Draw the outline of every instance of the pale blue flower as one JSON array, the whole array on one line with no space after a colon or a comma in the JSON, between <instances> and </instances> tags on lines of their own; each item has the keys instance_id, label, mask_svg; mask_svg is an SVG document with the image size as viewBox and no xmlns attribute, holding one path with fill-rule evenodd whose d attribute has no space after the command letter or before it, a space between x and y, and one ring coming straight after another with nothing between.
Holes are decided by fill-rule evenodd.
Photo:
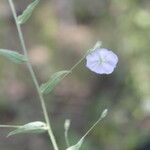
<instances>
[{"instance_id":1,"label":"pale blue flower","mask_svg":"<svg viewBox=\"0 0 150 150\"><path fill-rule=\"evenodd\" d=\"M96 49L90 52L86 57L87 62L86 63L87 68L88 68L92 71L99 74L111 74L114 70L114 69L116 66L118 62L118 58L116 54L111 51L104 48L96 48Z\"/></svg>"}]
</instances>

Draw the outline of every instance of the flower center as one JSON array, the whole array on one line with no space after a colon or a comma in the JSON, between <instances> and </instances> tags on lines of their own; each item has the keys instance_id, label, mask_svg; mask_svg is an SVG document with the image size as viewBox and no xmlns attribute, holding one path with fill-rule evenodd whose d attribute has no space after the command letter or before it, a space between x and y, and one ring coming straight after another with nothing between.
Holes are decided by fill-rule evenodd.
<instances>
[{"instance_id":1,"label":"flower center","mask_svg":"<svg viewBox=\"0 0 150 150\"><path fill-rule=\"evenodd\" d=\"M99 57L99 63L101 64L105 62L106 61L104 57L100 56Z\"/></svg>"}]
</instances>

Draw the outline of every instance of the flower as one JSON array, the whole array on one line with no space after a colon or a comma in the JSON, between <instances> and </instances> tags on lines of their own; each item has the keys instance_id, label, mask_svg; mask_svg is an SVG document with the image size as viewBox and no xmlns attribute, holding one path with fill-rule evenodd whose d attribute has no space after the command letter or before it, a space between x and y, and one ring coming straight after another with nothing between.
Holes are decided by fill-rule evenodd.
<instances>
[{"instance_id":1,"label":"flower","mask_svg":"<svg viewBox=\"0 0 150 150\"><path fill-rule=\"evenodd\" d=\"M116 66L118 62L118 58L116 54L109 50L104 48L97 48L93 50L86 56L87 63L86 61L86 67L90 69L92 71L99 74L111 74L114 70L114 69Z\"/></svg>"}]
</instances>

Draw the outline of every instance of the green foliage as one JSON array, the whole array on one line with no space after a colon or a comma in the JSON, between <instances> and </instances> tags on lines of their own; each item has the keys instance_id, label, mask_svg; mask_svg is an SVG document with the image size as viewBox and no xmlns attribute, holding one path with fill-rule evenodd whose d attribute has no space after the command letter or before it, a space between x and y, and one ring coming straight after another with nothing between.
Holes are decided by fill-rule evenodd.
<instances>
[{"instance_id":1,"label":"green foliage","mask_svg":"<svg viewBox=\"0 0 150 150\"><path fill-rule=\"evenodd\" d=\"M49 81L41 85L40 89L42 93L47 94L52 91L57 84L68 74L71 72L67 70L63 70L65 71L60 71L53 74L49 80Z\"/></svg>"},{"instance_id":2,"label":"green foliage","mask_svg":"<svg viewBox=\"0 0 150 150\"><path fill-rule=\"evenodd\" d=\"M47 130L47 126L44 122L36 121L37 122L32 122L19 127L17 127L19 128L13 131L8 134L8 137L14 135L18 134L31 133L41 133L46 131Z\"/></svg>"},{"instance_id":3,"label":"green foliage","mask_svg":"<svg viewBox=\"0 0 150 150\"><path fill-rule=\"evenodd\" d=\"M97 150L101 149L106 150L114 150L118 149L125 150L133 150L135 146L137 147L141 142L146 140L149 138L144 134L149 134L149 127L147 126L145 121L148 119L150 110L149 104L150 94L150 80L149 76L150 72L150 58L149 41L150 37L149 12L150 0L136 1L126 0L122 1L118 0L107 1L101 0L78 0L71 5L66 5L70 6L68 11L64 9L56 15L53 10L57 13L56 6L50 5L46 5L51 2L43 1L40 9L37 10L36 15L36 23L33 19L31 26L24 29L27 42L30 44L40 40L40 45L48 49L48 55L52 56L51 65L53 69L64 67L69 67L80 54L79 50L88 48L91 43L100 38L103 40L103 45L114 49L120 58L120 62L116 71L112 76L102 77L92 75L88 73L82 64L75 72L74 78L68 81L75 86L80 87L80 80L83 90L77 90L65 88L64 96L58 97L62 101L48 101L47 108L52 107L53 111L62 114L56 116L59 121L59 127L62 126L61 120L74 109L74 113L68 117L76 118L79 113L82 115L78 116L79 122L74 121L75 127L79 125L79 133L73 127L72 129L75 133L70 132L69 139L71 145L77 142L85 123L95 118L98 110L107 107L111 108L111 112L104 126L101 129L98 125L88 139L84 143L81 149L90 150ZM15 45L18 40L10 40L13 36L14 31L7 35L7 31L10 31L9 28L14 29L13 23L8 25L5 18L3 16L3 9L0 25L1 45L5 45L8 40L8 46L11 47L11 41ZM28 113L33 114L33 118L38 118L38 113L34 113L29 108L34 108L38 111L38 106L33 103L27 103L25 108L20 107L20 112L16 111L17 115L14 120L18 120L21 115L23 121L29 115L24 115L24 110L28 107ZM9 85L7 79L3 74L4 67L9 67L1 61L1 103L13 98L4 92L3 82ZM2 122L8 119L2 114L10 112L12 106L17 108L20 103L14 106L12 101L11 103L1 107L1 122ZM38 73L38 79L42 79L45 72L49 72L49 63L47 63L44 69L38 64L36 68L42 72ZM79 95L76 108L73 101L66 100L70 89L74 98L77 92ZM74 18L75 24L67 24L65 14L70 11L71 6L73 8L73 12L69 16ZM18 75L25 80L24 82L29 80L27 74L22 70L15 68L12 73L16 71L22 73ZM9 143L1 141L2 149L12 149ZM57 128L58 122L52 127L55 129L57 137L63 134ZM85 90L86 105L83 105L82 96L80 96L84 90ZM20 1L13 1L19 6L23 7L25 3ZM60 30L59 25L62 21L66 23L61 31ZM34 90L30 90L31 94L33 94L29 97L34 99ZM58 140L62 142L61 148L65 146L64 139ZM49 143L44 145L43 149L48 149ZM18 150L23 148L18 146L20 142L17 142ZM75 44L77 39L79 39L79 44ZM86 115L83 122L83 112ZM0 6L3 6L3 1L1 1ZM31 81L29 84L30 88L32 83ZM44 98L49 99L49 95ZM61 18L61 14L65 18ZM86 95L86 91L90 92ZM55 51L50 50L55 48ZM74 25L76 30L74 32ZM61 107L61 110L57 109ZM36 36L34 35L36 31Z\"/></svg>"},{"instance_id":4,"label":"green foliage","mask_svg":"<svg viewBox=\"0 0 150 150\"><path fill-rule=\"evenodd\" d=\"M18 15L17 23L19 24L23 24L29 19L32 14L33 11L39 2L41 0L36 0L28 6L23 12L19 17Z\"/></svg>"},{"instance_id":5,"label":"green foliage","mask_svg":"<svg viewBox=\"0 0 150 150\"><path fill-rule=\"evenodd\" d=\"M9 50L5 49L0 49L0 55L4 56L9 59L16 63L23 63L27 62L27 58L25 56L14 51Z\"/></svg>"}]
</instances>

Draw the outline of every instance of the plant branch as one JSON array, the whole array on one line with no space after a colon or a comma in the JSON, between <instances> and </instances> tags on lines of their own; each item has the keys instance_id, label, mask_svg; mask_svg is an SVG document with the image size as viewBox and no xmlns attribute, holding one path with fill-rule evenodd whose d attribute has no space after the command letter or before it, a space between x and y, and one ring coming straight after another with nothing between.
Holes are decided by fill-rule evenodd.
<instances>
[{"instance_id":1,"label":"plant branch","mask_svg":"<svg viewBox=\"0 0 150 150\"><path fill-rule=\"evenodd\" d=\"M52 144L54 148L54 150L59 150L59 149L56 142L51 126L49 116L48 118L48 114L45 103L42 93L41 94L39 84L38 82L34 72L31 64L29 58L25 44L22 32L21 27L17 22L17 16L13 1L14 0L8 0L13 14L15 21L19 36L20 41L24 54L28 60L27 62L27 66L30 72L32 78L37 90L40 100L44 116L46 122L48 127L48 133L51 140Z\"/></svg>"}]
</instances>

